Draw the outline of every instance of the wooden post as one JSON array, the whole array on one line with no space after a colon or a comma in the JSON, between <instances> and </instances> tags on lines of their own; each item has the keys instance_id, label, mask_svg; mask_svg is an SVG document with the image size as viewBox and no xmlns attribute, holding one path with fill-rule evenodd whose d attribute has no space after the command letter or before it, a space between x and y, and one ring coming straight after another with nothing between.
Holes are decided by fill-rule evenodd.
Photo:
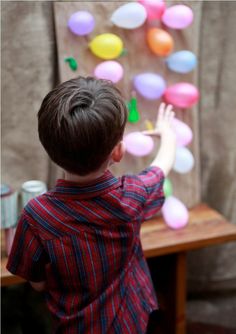
<instances>
[{"instance_id":1,"label":"wooden post","mask_svg":"<svg viewBox=\"0 0 236 334\"><path fill-rule=\"evenodd\" d=\"M185 312L186 302L186 252L181 252L169 255L148 259L148 263L159 303L160 307L160 311L156 321L157 323L158 333L169 334L186 334L186 316Z\"/></svg>"},{"instance_id":2,"label":"wooden post","mask_svg":"<svg viewBox=\"0 0 236 334\"><path fill-rule=\"evenodd\" d=\"M175 280L175 318L176 323L175 330L175 334L185 334L186 332L186 278L186 252L176 253Z\"/></svg>"}]
</instances>

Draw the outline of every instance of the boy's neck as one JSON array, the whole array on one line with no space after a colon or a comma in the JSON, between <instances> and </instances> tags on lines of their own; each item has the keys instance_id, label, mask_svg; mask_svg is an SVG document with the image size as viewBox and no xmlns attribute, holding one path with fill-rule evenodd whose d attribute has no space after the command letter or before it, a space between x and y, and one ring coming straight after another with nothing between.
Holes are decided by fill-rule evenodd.
<instances>
[{"instance_id":1,"label":"boy's neck","mask_svg":"<svg viewBox=\"0 0 236 334\"><path fill-rule=\"evenodd\" d=\"M88 183L93 181L97 179L102 176L105 172L107 170L100 170L86 175L85 176L75 175L77 174L72 174L66 171L64 171L64 178L65 180L79 183L83 184L84 183Z\"/></svg>"}]
</instances>

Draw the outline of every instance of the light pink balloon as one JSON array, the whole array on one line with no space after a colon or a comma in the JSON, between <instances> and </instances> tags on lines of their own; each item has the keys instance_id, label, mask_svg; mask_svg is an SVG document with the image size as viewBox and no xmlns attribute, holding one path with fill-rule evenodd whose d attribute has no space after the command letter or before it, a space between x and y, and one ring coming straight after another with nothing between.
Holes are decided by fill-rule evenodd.
<instances>
[{"instance_id":1,"label":"light pink balloon","mask_svg":"<svg viewBox=\"0 0 236 334\"><path fill-rule=\"evenodd\" d=\"M162 0L139 0L139 4L140 2L145 8L147 12L148 18L148 20L161 19L162 16L166 8L165 2Z\"/></svg>"},{"instance_id":2,"label":"light pink balloon","mask_svg":"<svg viewBox=\"0 0 236 334\"><path fill-rule=\"evenodd\" d=\"M197 88L193 85L192 84L183 82L184 83L178 83L171 86L167 88L164 94L164 100L168 103L180 108L187 108L191 107L195 104L196 104L199 98L199 93Z\"/></svg>"},{"instance_id":3,"label":"light pink balloon","mask_svg":"<svg viewBox=\"0 0 236 334\"><path fill-rule=\"evenodd\" d=\"M124 137L124 141L126 148L127 152L133 155L141 157L150 154L153 149L154 145L154 141L153 141L152 137L145 135L140 132L131 132Z\"/></svg>"},{"instance_id":4,"label":"light pink balloon","mask_svg":"<svg viewBox=\"0 0 236 334\"><path fill-rule=\"evenodd\" d=\"M187 6L179 4L180 5L175 5L170 7L166 10L162 16L162 22L167 26L174 29L183 29L187 27L192 23L193 19L193 12L191 8Z\"/></svg>"},{"instance_id":5,"label":"light pink balloon","mask_svg":"<svg viewBox=\"0 0 236 334\"><path fill-rule=\"evenodd\" d=\"M103 79L110 80L114 83L116 83L122 79L124 71L122 65L116 61L104 61L97 65L94 71L94 76L100 79Z\"/></svg>"},{"instance_id":6,"label":"light pink balloon","mask_svg":"<svg viewBox=\"0 0 236 334\"><path fill-rule=\"evenodd\" d=\"M169 196L165 201L161 211L165 222L170 228L174 229L178 229L182 228L187 225L187 224L189 220L189 215L188 210L186 207L180 200L173 196Z\"/></svg>"},{"instance_id":7,"label":"light pink balloon","mask_svg":"<svg viewBox=\"0 0 236 334\"><path fill-rule=\"evenodd\" d=\"M177 146L186 146L191 143L193 137L193 133L190 127L185 123L181 121L176 118L175 117L172 121L172 125L175 133L176 135L176 142Z\"/></svg>"}]
</instances>

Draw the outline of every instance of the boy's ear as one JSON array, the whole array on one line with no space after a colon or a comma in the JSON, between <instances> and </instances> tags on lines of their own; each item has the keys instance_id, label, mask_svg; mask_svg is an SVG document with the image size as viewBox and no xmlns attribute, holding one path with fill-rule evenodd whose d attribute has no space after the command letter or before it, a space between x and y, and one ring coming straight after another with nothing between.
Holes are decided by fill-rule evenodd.
<instances>
[{"instance_id":1,"label":"boy's ear","mask_svg":"<svg viewBox=\"0 0 236 334\"><path fill-rule=\"evenodd\" d=\"M113 162L120 162L124 155L125 151L125 145L123 141L120 141L114 148L111 154L111 159L112 157Z\"/></svg>"}]
</instances>

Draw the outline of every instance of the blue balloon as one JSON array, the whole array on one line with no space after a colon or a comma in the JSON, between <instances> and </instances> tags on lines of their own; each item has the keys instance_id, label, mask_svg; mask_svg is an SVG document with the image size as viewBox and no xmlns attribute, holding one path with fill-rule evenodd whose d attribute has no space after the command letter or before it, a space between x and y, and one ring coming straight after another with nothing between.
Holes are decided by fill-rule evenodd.
<instances>
[{"instance_id":1,"label":"blue balloon","mask_svg":"<svg viewBox=\"0 0 236 334\"><path fill-rule=\"evenodd\" d=\"M191 71L196 67L197 63L197 59L194 53L191 52L187 50L183 50L174 53L169 56L166 60L168 68L172 70L173 71L180 73L187 73Z\"/></svg>"}]
</instances>

